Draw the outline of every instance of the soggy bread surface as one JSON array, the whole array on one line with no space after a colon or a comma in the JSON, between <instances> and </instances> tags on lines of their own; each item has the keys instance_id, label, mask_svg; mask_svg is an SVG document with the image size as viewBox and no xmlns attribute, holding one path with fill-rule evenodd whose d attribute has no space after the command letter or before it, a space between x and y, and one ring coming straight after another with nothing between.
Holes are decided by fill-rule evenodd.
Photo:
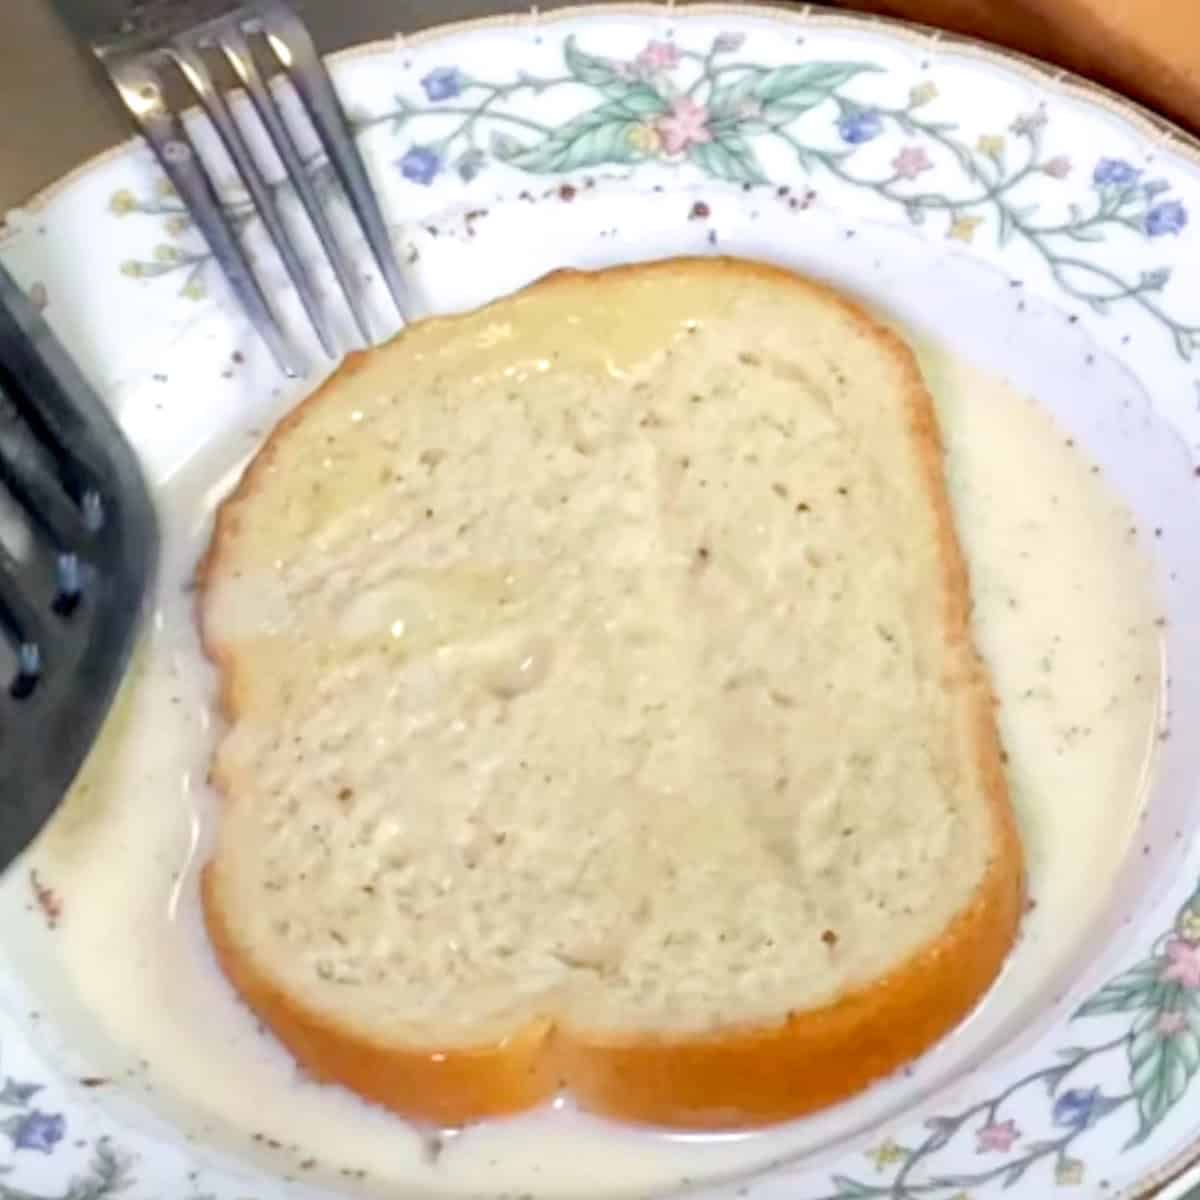
<instances>
[{"instance_id":1,"label":"soggy bread surface","mask_svg":"<svg viewBox=\"0 0 1200 1200\"><path fill-rule=\"evenodd\" d=\"M585 1108L636 1121L715 1129L780 1120L840 1100L913 1057L957 1023L988 989L1012 944L1021 908L1022 861L1003 774L988 680L969 638L967 581L948 506L933 405L906 345L829 289L761 264L707 258L553 276L477 312L419 323L386 346L353 358L276 429L221 510L201 578L200 616L227 723L212 769L223 803L217 846L203 878L206 922L221 965L235 987L308 1071L407 1115L453 1125L532 1106L565 1086Z\"/></svg>"}]
</instances>

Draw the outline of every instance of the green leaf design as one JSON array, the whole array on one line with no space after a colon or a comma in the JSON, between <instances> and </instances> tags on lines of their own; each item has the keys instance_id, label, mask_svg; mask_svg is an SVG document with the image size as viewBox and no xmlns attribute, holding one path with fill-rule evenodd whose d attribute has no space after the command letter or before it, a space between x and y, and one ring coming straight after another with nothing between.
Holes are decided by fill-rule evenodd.
<instances>
[{"instance_id":1,"label":"green leaf design","mask_svg":"<svg viewBox=\"0 0 1200 1200\"><path fill-rule=\"evenodd\" d=\"M926 1120L926 1126L932 1131L922 1147L923 1153L928 1154L940 1149L949 1143L958 1131L962 1123L961 1119L936 1116Z\"/></svg>"},{"instance_id":2,"label":"green leaf design","mask_svg":"<svg viewBox=\"0 0 1200 1200\"><path fill-rule=\"evenodd\" d=\"M494 157L502 161L509 161L513 156L528 148L517 138L504 130L492 130L489 139L489 149Z\"/></svg>"},{"instance_id":3,"label":"green leaf design","mask_svg":"<svg viewBox=\"0 0 1200 1200\"><path fill-rule=\"evenodd\" d=\"M575 35L571 35L565 40L563 53L565 65L570 73L578 82L607 91L614 88L618 89L628 87L629 83L620 75L617 63L613 60L589 54L579 49Z\"/></svg>"},{"instance_id":4,"label":"green leaf design","mask_svg":"<svg viewBox=\"0 0 1200 1200\"><path fill-rule=\"evenodd\" d=\"M1140 1015L1135 1024L1129 1051L1131 1085L1137 1100L1140 1122L1139 1130L1127 1145L1132 1146L1144 1141L1185 1093L1200 1064L1200 1015L1192 1008L1187 1014L1187 1024L1177 1032L1168 1035L1159 1031L1158 1023L1163 1011L1146 1012Z\"/></svg>"},{"instance_id":5,"label":"green leaf design","mask_svg":"<svg viewBox=\"0 0 1200 1200\"><path fill-rule=\"evenodd\" d=\"M1049 1096L1054 1096L1064 1080L1074 1068L1075 1064L1068 1062L1056 1068L1046 1071L1043 1077L1043 1083Z\"/></svg>"},{"instance_id":6,"label":"green leaf design","mask_svg":"<svg viewBox=\"0 0 1200 1200\"><path fill-rule=\"evenodd\" d=\"M838 88L860 73L881 69L871 63L811 62L772 69L749 69L730 83L715 87L709 100L709 108L715 120L737 117L749 102L771 109L772 116L790 119L798 116L832 97Z\"/></svg>"},{"instance_id":7,"label":"green leaf design","mask_svg":"<svg viewBox=\"0 0 1200 1200\"><path fill-rule=\"evenodd\" d=\"M1073 1019L1083 1017L1142 1011L1154 1005L1163 968L1162 959L1154 958L1136 965L1108 983L1076 1010Z\"/></svg>"},{"instance_id":8,"label":"green leaf design","mask_svg":"<svg viewBox=\"0 0 1200 1200\"><path fill-rule=\"evenodd\" d=\"M760 99L755 95L755 89L764 72L756 70L749 70L731 83L714 88L708 103L709 111L714 120L737 116L743 104Z\"/></svg>"},{"instance_id":9,"label":"green leaf design","mask_svg":"<svg viewBox=\"0 0 1200 1200\"><path fill-rule=\"evenodd\" d=\"M1011 1187L1021 1180L1026 1171L1031 1164L1032 1160L1026 1159L1015 1163L1006 1170L1003 1176L1002 1187L1006 1189Z\"/></svg>"},{"instance_id":10,"label":"green leaf design","mask_svg":"<svg viewBox=\"0 0 1200 1200\"><path fill-rule=\"evenodd\" d=\"M1006 206L1000 205L998 209L998 246L1003 247L1009 244L1015 229L1015 223L1011 212Z\"/></svg>"},{"instance_id":11,"label":"green leaf design","mask_svg":"<svg viewBox=\"0 0 1200 1200\"><path fill-rule=\"evenodd\" d=\"M998 244L1002 247L1008 244L1014 233L1018 231L1020 224L1035 214L1038 208L1037 204L1016 205L998 204L997 208L999 219L999 231Z\"/></svg>"},{"instance_id":12,"label":"green leaf design","mask_svg":"<svg viewBox=\"0 0 1200 1200\"><path fill-rule=\"evenodd\" d=\"M754 90L755 97L766 105L786 100L790 103L801 103L800 96L825 98L857 75L867 72L877 72L882 69L873 63L851 62L813 62L776 68L761 75Z\"/></svg>"},{"instance_id":13,"label":"green leaf design","mask_svg":"<svg viewBox=\"0 0 1200 1200\"><path fill-rule=\"evenodd\" d=\"M1073 1065L1078 1063L1089 1056L1090 1051L1087 1047L1073 1046L1060 1048L1056 1052L1057 1056L1067 1062Z\"/></svg>"},{"instance_id":14,"label":"green leaf design","mask_svg":"<svg viewBox=\"0 0 1200 1200\"><path fill-rule=\"evenodd\" d=\"M838 1200L856 1200L863 1197L871 1197L879 1194L877 1189L846 1176L836 1175L830 1180L837 1189L836 1196Z\"/></svg>"},{"instance_id":15,"label":"green leaf design","mask_svg":"<svg viewBox=\"0 0 1200 1200\"><path fill-rule=\"evenodd\" d=\"M36 1094L42 1090L42 1085L25 1082L20 1082L11 1078L5 1078L3 1087L0 1087L0 1106L25 1108Z\"/></svg>"},{"instance_id":16,"label":"green leaf design","mask_svg":"<svg viewBox=\"0 0 1200 1200\"><path fill-rule=\"evenodd\" d=\"M709 142L691 146L688 151L688 157L708 174L715 178L731 182L756 184L765 183L766 178L749 143L735 133L727 132Z\"/></svg>"},{"instance_id":17,"label":"green leaf design","mask_svg":"<svg viewBox=\"0 0 1200 1200\"><path fill-rule=\"evenodd\" d=\"M977 1177L971 1174L955 1174L953 1175L940 1175L931 1177L928 1182L932 1186L950 1189L962 1189L970 1187L978 1183Z\"/></svg>"},{"instance_id":18,"label":"green leaf design","mask_svg":"<svg viewBox=\"0 0 1200 1200\"><path fill-rule=\"evenodd\" d=\"M827 97L823 95L815 98L801 94L794 101L790 99L786 101L763 107L763 115L769 118L772 127L779 127L787 125L805 114Z\"/></svg>"},{"instance_id":19,"label":"green leaf design","mask_svg":"<svg viewBox=\"0 0 1200 1200\"><path fill-rule=\"evenodd\" d=\"M630 117L644 119L659 116L667 110L668 104L661 95L648 85L626 86L620 95L613 98L605 105L594 111L625 115Z\"/></svg>"},{"instance_id":20,"label":"green leaf design","mask_svg":"<svg viewBox=\"0 0 1200 1200\"><path fill-rule=\"evenodd\" d=\"M404 127L407 121L415 114L415 110L402 95L396 94L393 98L393 108L390 115L389 130L394 135L399 133ZM354 122L355 126L360 129L368 127L372 120L365 115Z\"/></svg>"},{"instance_id":21,"label":"green leaf design","mask_svg":"<svg viewBox=\"0 0 1200 1200\"><path fill-rule=\"evenodd\" d=\"M531 146L522 146L505 159L511 165L532 173L556 173L604 163L631 163L642 157L642 153L632 144L631 137L637 122L611 121L580 128L569 140L555 135Z\"/></svg>"},{"instance_id":22,"label":"green leaf design","mask_svg":"<svg viewBox=\"0 0 1200 1200\"><path fill-rule=\"evenodd\" d=\"M1061 1142L1053 1140L1040 1140L1025 1144L1025 1153L1031 1158L1039 1158L1049 1153L1055 1152L1061 1149Z\"/></svg>"},{"instance_id":23,"label":"green leaf design","mask_svg":"<svg viewBox=\"0 0 1200 1200\"><path fill-rule=\"evenodd\" d=\"M939 139L939 144L952 153L965 174L972 179L983 180L983 175L979 168L972 151L954 138L948 136L944 136ZM953 124L941 126L930 124L924 127L930 133L949 133L956 128Z\"/></svg>"},{"instance_id":24,"label":"green leaf design","mask_svg":"<svg viewBox=\"0 0 1200 1200\"><path fill-rule=\"evenodd\" d=\"M563 172L604 163L632 163L646 156L633 139L633 131L647 119L665 112L665 103L651 88L628 86L620 98L608 101L564 124L542 140L529 145L514 143L498 151L498 156L510 165L532 173Z\"/></svg>"}]
</instances>

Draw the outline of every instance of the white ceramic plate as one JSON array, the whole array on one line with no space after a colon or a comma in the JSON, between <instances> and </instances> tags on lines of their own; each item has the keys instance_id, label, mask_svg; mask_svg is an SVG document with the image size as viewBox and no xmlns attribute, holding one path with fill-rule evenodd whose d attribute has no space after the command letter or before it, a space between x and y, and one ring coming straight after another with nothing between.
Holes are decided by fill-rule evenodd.
<instances>
[{"instance_id":1,"label":"white ceramic plate","mask_svg":"<svg viewBox=\"0 0 1200 1200\"><path fill-rule=\"evenodd\" d=\"M1154 541L1165 608L1170 730L1200 721L1200 520L1200 152L1182 136L1109 96L998 52L887 24L805 11L703 5L683 13L650 6L502 19L347 52L333 66L409 271L416 313L461 308L510 289L553 267L716 250L773 259L838 282L1038 397L1102 467ZM716 1181L697 1150L695 1194L806 1200L961 1200L1010 1195L1139 1196L1195 1156L1200 1078L1200 811L1194 801L1200 758L1192 738L1166 738L1134 848L1084 945L1063 946L1052 980L1011 1012L993 1005L910 1072L798 1131L786 1156L734 1181ZM202 445L261 424L293 399L226 297L219 277L144 148L130 144L88 165L7 220L0 253L116 408L157 480L169 476ZM270 1168L204 1145L203 1130L177 1130L153 1115L153 1098L96 1073L29 964L53 961L59 928L72 914L26 863L0 884L0 1200L98 1200L111 1196L268 1200L370 1189L370 1181L345 1177L329 1186L291 1179L321 1147L305 1144ZM266 254L262 264L298 329L298 308ZM582 1181L578 1194L613 1195L602 1174ZM255 240L243 198L228 199ZM520 1191L542 1196L535 1170Z\"/></svg>"}]
</instances>

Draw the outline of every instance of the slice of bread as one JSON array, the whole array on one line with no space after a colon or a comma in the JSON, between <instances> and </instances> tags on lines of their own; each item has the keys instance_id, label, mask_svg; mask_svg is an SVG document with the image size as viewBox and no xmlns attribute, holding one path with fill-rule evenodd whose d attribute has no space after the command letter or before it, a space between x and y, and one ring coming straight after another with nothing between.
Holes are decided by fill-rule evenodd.
<instances>
[{"instance_id":1,"label":"slice of bread","mask_svg":"<svg viewBox=\"0 0 1200 1200\"><path fill-rule=\"evenodd\" d=\"M900 340L830 290L769 267L728 260L681 260L587 274L563 272L475 313L420 323L386 346L356 357L277 428L221 511L201 578L201 619L227 725L212 772L224 800L217 845L203 880L206 920L220 963L239 992L310 1073L407 1115L453 1125L532 1106L565 1086L585 1108L635 1121L712 1129L781 1120L842 1099L915 1056L967 1014L993 981L1015 937L1022 901L1022 859L1002 769L989 684L968 632L968 586L947 500L935 414L912 355Z\"/></svg>"}]
</instances>

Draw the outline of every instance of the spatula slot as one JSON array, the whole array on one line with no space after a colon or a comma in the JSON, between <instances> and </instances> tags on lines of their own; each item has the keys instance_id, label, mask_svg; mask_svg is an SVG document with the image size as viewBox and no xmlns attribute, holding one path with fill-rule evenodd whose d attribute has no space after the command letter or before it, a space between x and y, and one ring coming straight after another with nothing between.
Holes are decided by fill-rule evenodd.
<instances>
[{"instance_id":1,"label":"spatula slot","mask_svg":"<svg viewBox=\"0 0 1200 1200\"><path fill-rule=\"evenodd\" d=\"M23 700L31 696L41 679L41 658L37 644L25 643L19 647L17 655L17 671L10 685L10 694L14 699Z\"/></svg>"}]
</instances>

